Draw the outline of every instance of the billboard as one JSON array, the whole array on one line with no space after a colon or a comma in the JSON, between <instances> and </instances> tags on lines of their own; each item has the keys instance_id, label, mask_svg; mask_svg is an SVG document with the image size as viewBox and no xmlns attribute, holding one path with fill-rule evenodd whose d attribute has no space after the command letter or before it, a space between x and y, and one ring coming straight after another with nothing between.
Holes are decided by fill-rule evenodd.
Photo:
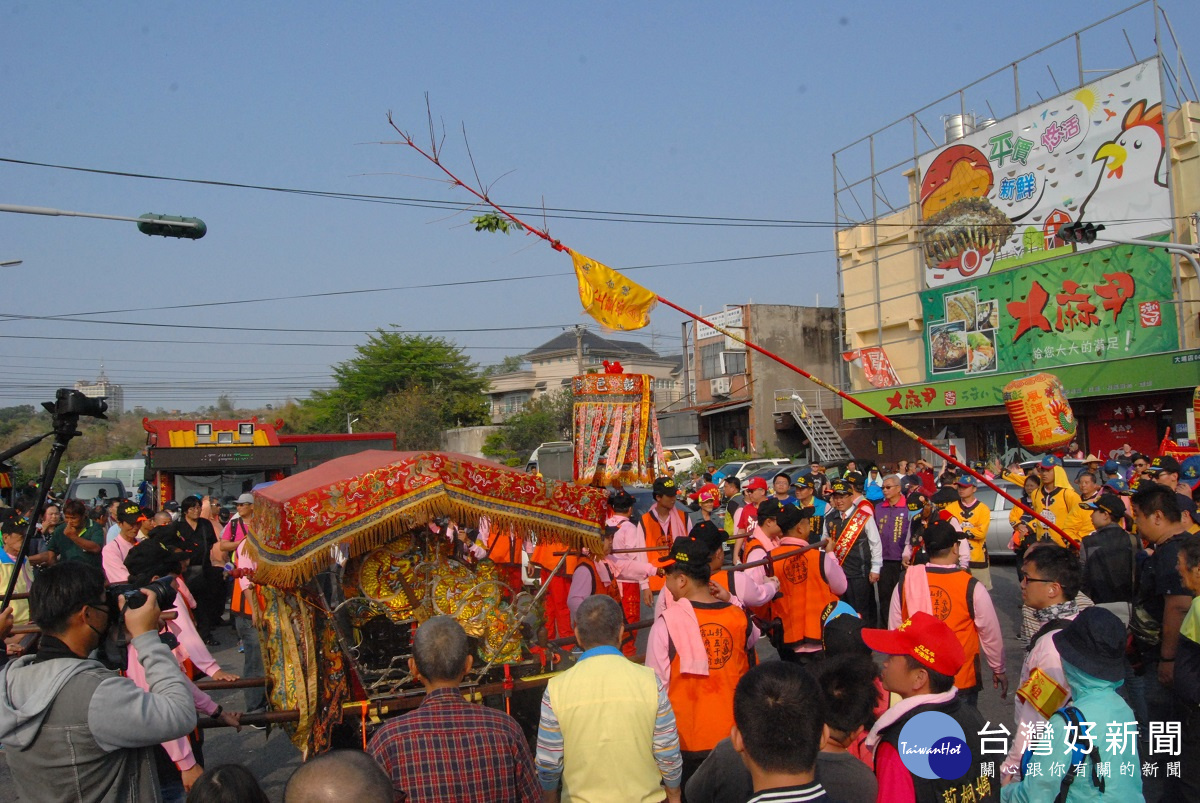
<instances>
[{"instance_id":1,"label":"billboard","mask_svg":"<svg viewBox=\"0 0 1200 803\"><path fill-rule=\"evenodd\" d=\"M1140 246L1120 245L1101 248L1025 267L1018 271L1001 271L950 286L920 292L925 325L926 373L927 380L954 379L1021 371L1035 372L1078 363L1154 354L1179 349L1173 270L1168 253Z\"/></svg>"},{"instance_id":2,"label":"billboard","mask_svg":"<svg viewBox=\"0 0 1200 803\"><path fill-rule=\"evenodd\" d=\"M1070 246L1055 237L1061 225L1072 222L1104 223L1110 236L1127 239L1165 232L1171 228L1171 200L1167 185L1168 160L1158 59L1149 60L978 130L918 158L922 247L927 287L936 288L1105 244Z\"/></svg>"}]
</instances>

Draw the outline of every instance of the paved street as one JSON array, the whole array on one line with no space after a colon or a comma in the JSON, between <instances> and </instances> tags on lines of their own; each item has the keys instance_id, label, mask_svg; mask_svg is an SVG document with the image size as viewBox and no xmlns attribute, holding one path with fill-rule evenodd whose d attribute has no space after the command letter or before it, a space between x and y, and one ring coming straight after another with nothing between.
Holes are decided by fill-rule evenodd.
<instances>
[{"instance_id":1,"label":"paved street","mask_svg":"<svg viewBox=\"0 0 1200 803\"><path fill-rule=\"evenodd\" d=\"M272 730L269 739L265 732L244 728L241 733L222 728L207 731L204 756L208 767L234 762L244 763L258 778L273 801L281 801L283 789L289 776L300 763L300 754L281 731ZM1005 642L1010 687L1015 685L1019 677L1022 649L1015 636L1020 615L1020 594L1016 579L1015 567L1011 564L993 565L992 574L994 584L993 599L1006 637ZM995 691L986 687L980 696L979 706L984 718L993 723L1002 722L1011 730L1013 716L1012 687L1008 700L1001 700ZM241 656L236 649L236 641L231 628L219 628L217 634L223 645L213 653L223 667L241 673ZM16 801L5 762L0 752L0 801ZM214 693L214 700L234 710L242 708L242 693L238 691Z\"/></svg>"}]
</instances>

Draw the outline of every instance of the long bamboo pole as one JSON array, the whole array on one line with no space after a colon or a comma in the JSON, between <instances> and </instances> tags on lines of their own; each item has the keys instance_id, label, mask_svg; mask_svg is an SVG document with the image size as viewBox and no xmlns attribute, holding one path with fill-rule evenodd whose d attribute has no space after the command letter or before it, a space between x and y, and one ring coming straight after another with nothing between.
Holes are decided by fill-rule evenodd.
<instances>
[{"instance_id":1,"label":"long bamboo pole","mask_svg":"<svg viewBox=\"0 0 1200 803\"><path fill-rule=\"evenodd\" d=\"M1059 526L1004 490L999 485L898 422L776 354L718 325L656 293L657 301L743 344L747 347L791 370L866 412L976 479L1059 535L1067 542L1078 545L1078 541ZM435 151L431 154L416 144L412 137L398 127L389 113L388 122L403 139L405 144L414 149L445 174L454 186L462 187L483 203L519 226L527 233L540 237L558 251L572 253L571 249L545 231L530 225L496 203L484 192L479 191L464 182L442 164Z\"/></svg>"}]
</instances>

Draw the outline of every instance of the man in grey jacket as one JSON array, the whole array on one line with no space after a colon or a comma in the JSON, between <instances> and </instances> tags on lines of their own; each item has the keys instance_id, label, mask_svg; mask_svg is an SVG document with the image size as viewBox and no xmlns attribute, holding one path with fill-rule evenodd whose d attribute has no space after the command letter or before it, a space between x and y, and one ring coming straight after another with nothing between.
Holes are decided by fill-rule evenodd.
<instances>
[{"instance_id":1,"label":"man in grey jacket","mask_svg":"<svg viewBox=\"0 0 1200 803\"><path fill-rule=\"evenodd\" d=\"M98 569L73 561L46 568L30 591L31 618L43 629L38 654L17 659L0 670L0 738L17 791L27 800L117 803L160 800L153 750L157 744L183 736L196 726L195 704L186 678L167 646L160 641L158 631L160 610L153 592L143 606L125 611L125 626L136 648L151 691L147 692L89 657L103 641L109 628L117 625L106 598L104 578Z\"/></svg>"}]
</instances>

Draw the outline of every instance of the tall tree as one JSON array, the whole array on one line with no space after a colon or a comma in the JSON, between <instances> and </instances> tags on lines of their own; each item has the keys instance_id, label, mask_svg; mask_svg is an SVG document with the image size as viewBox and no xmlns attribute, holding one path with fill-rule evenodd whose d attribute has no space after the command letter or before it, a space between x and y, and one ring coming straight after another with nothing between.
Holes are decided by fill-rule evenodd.
<instances>
[{"instance_id":1,"label":"tall tree","mask_svg":"<svg viewBox=\"0 0 1200 803\"><path fill-rule=\"evenodd\" d=\"M337 386L327 391L317 391L304 404L315 412L313 427L318 431L341 431L346 427L347 415L361 416L369 402L379 401L393 394L421 389L441 398L439 423L442 428L478 425L486 422L488 407L486 396L487 381L460 348L443 338L418 335L380 329L358 348L356 356L334 367L333 376Z\"/></svg>"}]
</instances>

